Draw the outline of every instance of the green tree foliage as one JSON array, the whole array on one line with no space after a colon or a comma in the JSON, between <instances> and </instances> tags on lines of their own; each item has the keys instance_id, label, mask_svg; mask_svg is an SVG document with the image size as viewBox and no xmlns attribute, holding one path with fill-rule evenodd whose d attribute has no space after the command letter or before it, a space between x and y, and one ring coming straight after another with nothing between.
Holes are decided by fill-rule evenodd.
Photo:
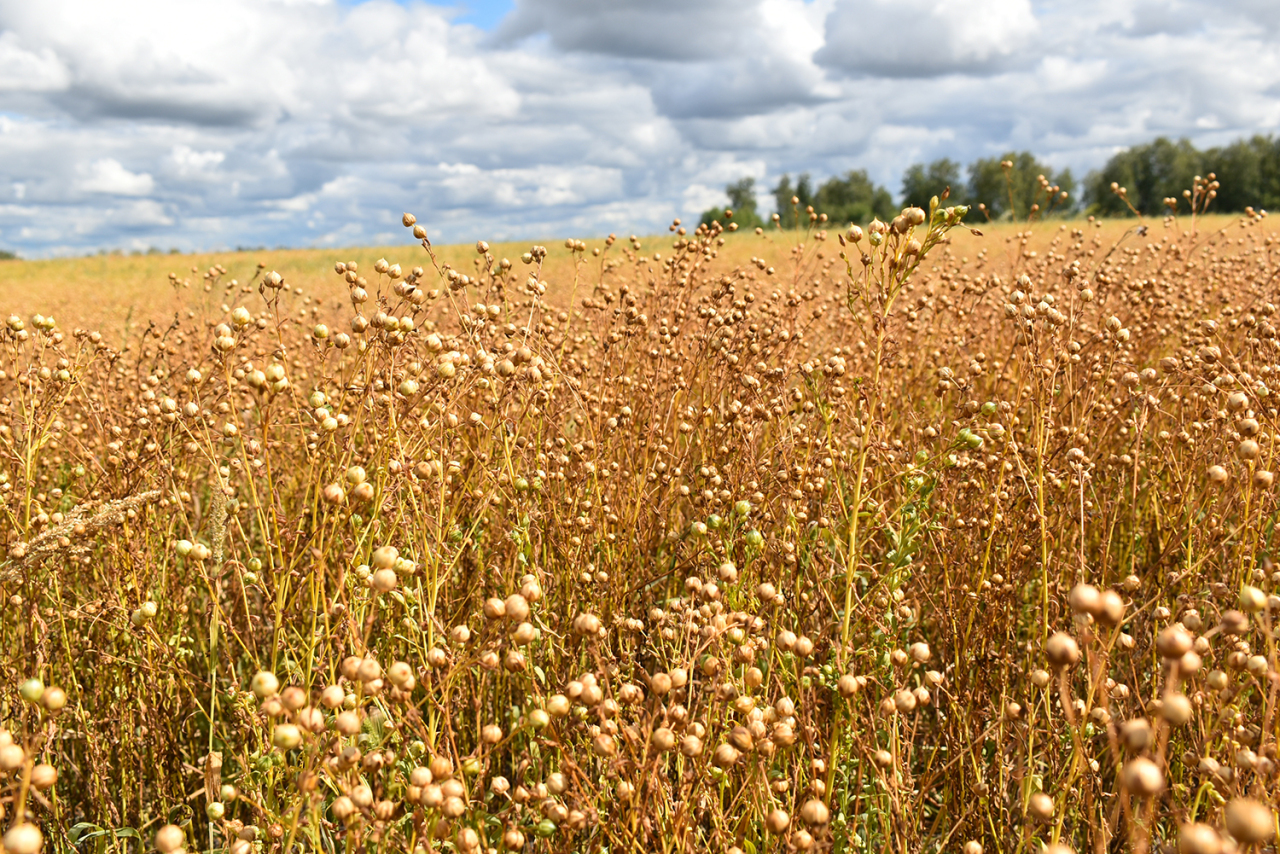
<instances>
[{"instance_id":1,"label":"green tree foliage","mask_svg":"<svg viewBox=\"0 0 1280 854\"><path fill-rule=\"evenodd\" d=\"M851 170L842 177L831 177L819 187L813 201L815 212L827 214L829 223L838 227L854 224L864 224L876 217L887 221L897 213L892 197L887 189L872 182L865 170Z\"/></svg>"},{"instance_id":2,"label":"green tree foliage","mask_svg":"<svg viewBox=\"0 0 1280 854\"><path fill-rule=\"evenodd\" d=\"M725 208L711 208L703 213L701 219L702 224L710 225L715 220L726 226L731 221L738 224L739 228L754 228L762 226L763 222L759 215L755 192L755 178L746 176L733 183L726 186L725 191L729 199L729 206ZM732 217L726 215L731 209Z\"/></svg>"},{"instance_id":3,"label":"green tree foliage","mask_svg":"<svg viewBox=\"0 0 1280 854\"><path fill-rule=\"evenodd\" d=\"M775 209L779 216L781 225L788 228L794 228L804 224L800 217L814 202L814 195L811 177L807 172L798 177L797 184L793 187L789 175L783 175L773 192L775 203ZM792 199L798 200L794 205Z\"/></svg>"},{"instance_id":4,"label":"green tree foliage","mask_svg":"<svg viewBox=\"0 0 1280 854\"><path fill-rule=\"evenodd\" d=\"M17 254L11 251L4 250L0 250L0 261L9 260L16 260L20 257Z\"/></svg>"},{"instance_id":5,"label":"green tree foliage","mask_svg":"<svg viewBox=\"0 0 1280 854\"><path fill-rule=\"evenodd\" d=\"M1214 172L1220 186L1212 209L1235 212L1251 207L1267 210L1280 210L1280 139L1269 136L1256 135L1249 139L1242 139L1222 148L1211 149L1205 154L1206 172Z\"/></svg>"},{"instance_id":6,"label":"green tree foliage","mask_svg":"<svg viewBox=\"0 0 1280 854\"><path fill-rule=\"evenodd\" d=\"M1005 218L1024 219L1031 215L1033 205L1039 205L1039 213L1065 212L1073 208L1075 181L1069 168L1056 172L1036 159L1032 153L1024 152L1008 152L1000 158L979 159L969 165L968 203L976 206L985 205L986 214L993 219ZM1059 187L1056 194L1046 192L1046 187ZM1068 194L1066 199L1061 198L1062 191ZM1013 164L1006 168L1005 163Z\"/></svg>"},{"instance_id":7,"label":"green tree foliage","mask_svg":"<svg viewBox=\"0 0 1280 854\"><path fill-rule=\"evenodd\" d=\"M1128 205L1111 189L1113 184L1125 188L1127 200L1143 215L1155 216L1166 212L1165 198L1178 198L1180 212L1187 213L1189 208L1183 192L1191 188L1195 176L1214 174L1220 185L1209 211L1237 212L1249 207L1268 209L1280 206L1280 140L1261 135L1236 141L1226 146L1200 151L1187 138L1175 142L1163 137L1146 144L1132 147L1114 155L1105 166L1088 177L1086 197L1089 212L1100 215L1131 215Z\"/></svg>"},{"instance_id":8,"label":"green tree foliage","mask_svg":"<svg viewBox=\"0 0 1280 854\"><path fill-rule=\"evenodd\" d=\"M962 168L960 164L948 158L942 158L927 164L917 163L909 167L903 175L902 190L902 206L915 205L927 210L931 199L935 196L940 197L949 186L950 192L947 203L952 205L965 203L967 198L967 189L961 176Z\"/></svg>"},{"instance_id":9,"label":"green tree foliage","mask_svg":"<svg viewBox=\"0 0 1280 854\"><path fill-rule=\"evenodd\" d=\"M1147 215L1159 215L1164 209L1164 199L1170 197L1181 198L1183 190L1191 187L1194 176L1205 171L1203 155L1186 138L1177 142L1161 137L1148 144L1132 147L1113 156L1102 169L1091 174L1087 180L1087 199L1090 213L1105 215L1128 215L1130 211L1124 200L1111 190L1112 184L1125 188L1128 201L1140 212Z\"/></svg>"}]
</instances>

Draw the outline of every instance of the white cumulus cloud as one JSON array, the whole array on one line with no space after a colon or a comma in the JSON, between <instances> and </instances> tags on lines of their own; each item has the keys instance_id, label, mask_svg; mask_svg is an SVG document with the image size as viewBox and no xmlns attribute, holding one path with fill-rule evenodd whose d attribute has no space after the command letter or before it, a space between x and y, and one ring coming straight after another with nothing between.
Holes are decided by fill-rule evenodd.
<instances>
[{"instance_id":1,"label":"white cumulus cloud","mask_svg":"<svg viewBox=\"0 0 1280 854\"><path fill-rule=\"evenodd\" d=\"M129 172L117 159L104 158L95 161L88 166L85 177L79 182L79 188L85 192L127 196L142 196L151 193L155 187L155 182L150 174Z\"/></svg>"}]
</instances>

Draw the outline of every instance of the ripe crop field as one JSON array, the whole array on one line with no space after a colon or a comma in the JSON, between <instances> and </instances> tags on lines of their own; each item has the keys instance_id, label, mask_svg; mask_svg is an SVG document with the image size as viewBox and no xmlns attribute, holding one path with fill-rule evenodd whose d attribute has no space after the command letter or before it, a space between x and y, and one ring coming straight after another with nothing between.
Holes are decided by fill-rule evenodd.
<instances>
[{"instance_id":1,"label":"ripe crop field","mask_svg":"<svg viewBox=\"0 0 1280 854\"><path fill-rule=\"evenodd\" d=\"M849 231L737 233L674 225L670 236L531 245L321 250L0 262L0 445L0 808L6 854L48 851L725 852L1274 852L1280 679L1272 616L1280 613L1276 544L1280 245L1266 216L983 224L944 207Z\"/></svg>"}]
</instances>

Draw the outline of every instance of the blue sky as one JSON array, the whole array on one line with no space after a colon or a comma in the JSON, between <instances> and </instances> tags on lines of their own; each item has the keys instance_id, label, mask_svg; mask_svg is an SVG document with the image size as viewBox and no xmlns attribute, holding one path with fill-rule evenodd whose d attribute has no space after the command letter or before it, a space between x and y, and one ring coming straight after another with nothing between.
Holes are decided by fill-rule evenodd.
<instances>
[{"instance_id":1,"label":"blue sky","mask_svg":"<svg viewBox=\"0 0 1280 854\"><path fill-rule=\"evenodd\" d=\"M514 8L514 0L460 0L456 3L444 2L435 2L431 4L458 12L455 22L469 24L486 31L492 31L507 13ZM343 0L349 5L355 5L369 0ZM403 6L415 0L396 0Z\"/></svg>"},{"instance_id":2,"label":"blue sky","mask_svg":"<svg viewBox=\"0 0 1280 854\"><path fill-rule=\"evenodd\" d=\"M786 173L822 177L861 168L895 193L909 164L945 156L961 161L1029 149L1052 166L1084 174L1121 148L1163 135L1212 144L1280 128L1280 3L1268 0L706 0L461 0L457 3L326 0L0 0L0 247L33 257L120 248L216 249L246 245L341 246L406 240L399 214L412 210L437 241L532 239L655 231L724 201L724 185L750 175L764 191Z\"/></svg>"},{"instance_id":3,"label":"blue sky","mask_svg":"<svg viewBox=\"0 0 1280 854\"><path fill-rule=\"evenodd\" d=\"M459 5L463 11L457 21L472 24L487 31L493 30L501 19L513 8L514 4L511 0L467 0Z\"/></svg>"}]
</instances>

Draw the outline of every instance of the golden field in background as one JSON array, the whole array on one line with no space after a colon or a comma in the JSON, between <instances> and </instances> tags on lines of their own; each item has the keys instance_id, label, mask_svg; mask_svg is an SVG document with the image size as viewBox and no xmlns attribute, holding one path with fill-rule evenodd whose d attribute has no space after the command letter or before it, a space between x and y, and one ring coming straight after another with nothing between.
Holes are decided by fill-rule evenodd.
<instances>
[{"instance_id":1,"label":"golden field in background","mask_svg":"<svg viewBox=\"0 0 1280 854\"><path fill-rule=\"evenodd\" d=\"M115 254L65 258L0 262L0 311L27 315L39 312L50 314L65 324L122 333L127 326L150 320L166 322L179 307L184 311L199 303L204 274L216 263L225 266L228 277L247 283L258 271L258 265L281 272L289 283L316 298L346 302L346 290L332 273L335 261L354 261L369 269L379 257L408 268L430 264L426 253L417 243L380 247L331 248L146 255ZM992 253L1012 251L1006 242L1016 233L1031 231L1030 248L1043 247L1064 227L1075 228L1087 225L1083 220L1054 220L1030 223L974 223L971 213L969 224L983 232L981 238L962 231L952 235L957 252L975 252L985 247ZM761 237L751 233L726 234L719 261L732 266L760 256L773 265L785 264L802 233L769 229ZM547 240L546 279L553 284L552 299L565 298L572 287L574 269L579 263L561 240ZM475 252L471 244L436 247L439 258L465 271L473 262ZM535 242L496 242L490 250L495 257L515 260ZM1107 219L1098 232L1109 241L1137 225L1137 220ZM642 236L645 253L671 253L671 235ZM580 262L579 281L592 282L598 278L598 261L589 254ZM1238 220L1234 216L1212 215L1200 218L1202 229L1215 230ZM169 278L170 272L188 281L195 292L179 297ZM604 249L604 238L586 239L588 250ZM1183 217L1178 226L1190 228L1190 218ZM207 303L213 309L224 300L220 298ZM1153 220L1152 227L1162 231L1161 221Z\"/></svg>"}]
</instances>

